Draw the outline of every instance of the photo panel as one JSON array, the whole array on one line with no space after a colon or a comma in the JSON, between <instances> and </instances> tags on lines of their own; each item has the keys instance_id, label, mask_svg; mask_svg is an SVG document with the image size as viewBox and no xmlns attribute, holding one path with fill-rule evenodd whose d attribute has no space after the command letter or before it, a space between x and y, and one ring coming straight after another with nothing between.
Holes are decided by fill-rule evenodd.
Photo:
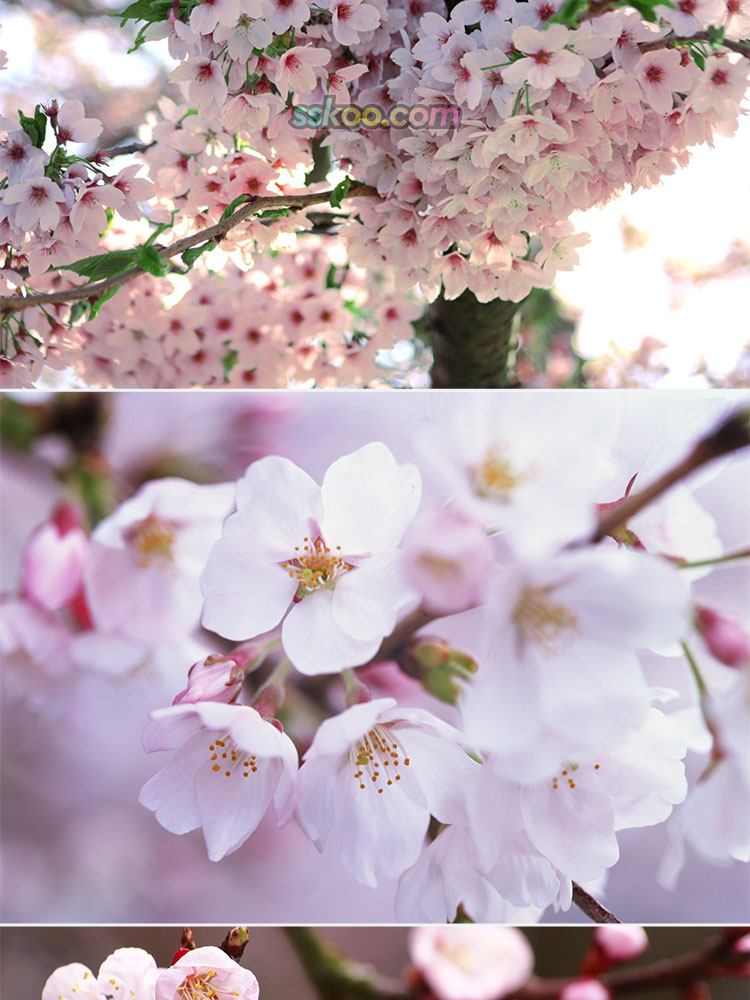
<instances>
[{"instance_id":1,"label":"photo panel","mask_svg":"<svg viewBox=\"0 0 750 1000\"><path fill-rule=\"evenodd\" d=\"M238 997L242 1000L327 1000L364 995L376 1000L564 1000L639 996L645 1000L694 996L739 1000L745 996L749 941L746 929L731 927L650 927L607 925L592 927L523 927L465 924L448 926L350 927L143 926L7 928L1 944L3 1000L59 1000L83 996L88 1000L103 1000L129 995L137 1000L213 1000L217 997Z\"/></svg>"},{"instance_id":2,"label":"photo panel","mask_svg":"<svg viewBox=\"0 0 750 1000\"><path fill-rule=\"evenodd\" d=\"M537 393L22 393L3 396L2 813L5 923L195 923L242 920L255 924L575 923L614 919L641 924L744 923L750 913L746 873L748 817L747 725L748 393L739 392Z\"/></svg>"}]
</instances>

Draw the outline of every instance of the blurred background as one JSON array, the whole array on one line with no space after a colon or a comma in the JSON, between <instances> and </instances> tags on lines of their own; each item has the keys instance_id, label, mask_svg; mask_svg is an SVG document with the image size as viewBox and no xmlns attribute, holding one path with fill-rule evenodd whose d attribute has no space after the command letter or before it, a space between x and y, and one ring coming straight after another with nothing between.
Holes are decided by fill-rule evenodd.
<instances>
[{"instance_id":1,"label":"blurred background","mask_svg":"<svg viewBox=\"0 0 750 1000\"><path fill-rule=\"evenodd\" d=\"M38 1000L47 977L59 966L79 961L96 972L104 959L117 947L140 947L151 953L159 966L168 965L180 944L182 927L109 927L5 928L2 937L2 974L0 978L3 1000ZM316 996L281 928L261 927L251 929L250 941L240 964L252 970L259 981L261 1000L315 1000ZM409 963L408 928L396 927L349 928L324 927L317 932L356 959L373 965L383 974L399 980ZM536 955L535 974L544 977L563 977L574 974L591 941L591 927L524 928ZM650 949L631 965L642 965L683 954L698 947L716 930L708 927L649 927ZM709 983L713 1000L743 1000L747 995L747 981L723 979ZM193 927L197 946L220 945L229 927ZM645 1000L671 999L676 991L643 991L637 994Z\"/></svg>"}]
</instances>

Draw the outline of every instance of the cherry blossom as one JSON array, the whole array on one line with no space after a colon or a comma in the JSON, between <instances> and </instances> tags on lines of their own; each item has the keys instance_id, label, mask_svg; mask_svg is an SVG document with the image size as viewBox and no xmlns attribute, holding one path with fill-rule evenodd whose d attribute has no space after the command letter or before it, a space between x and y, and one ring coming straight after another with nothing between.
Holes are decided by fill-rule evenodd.
<instances>
[{"instance_id":1,"label":"cherry blossom","mask_svg":"<svg viewBox=\"0 0 750 1000\"><path fill-rule=\"evenodd\" d=\"M306 755L299 776L300 794L296 817L306 833L321 851L333 829L347 832L341 839L342 864L364 885L375 886L380 877L396 877L418 859L431 814L443 822L457 821L464 811L463 790L470 773L478 767L461 748L461 734L426 711L398 707L395 699L385 698L354 706L322 723Z\"/></svg>"},{"instance_id":2,"label":"cherry blossom","mask_svg":"<svg viewBox=\"0 0 750 1000\"><path fill-rule=\"evenodd\" d=\"M513 927L471 927L466 924L442 928L416 927L410 935L409 948L413 963L422 973L439 1000L493 1000L520 989L531 976L534 959L532 950L525 936Z\"/></svg>"},{"instance_id":3,"label":"cherry blossom","mask_svg":"<svg viewBox=\"0 0 750 1000\"><path fill-rule=\"evenodd\" d=\"M208 997L217 1000L259 1000L259 986L256 978L251 971L242 967L218 947L205 946L190 950L179 958L170 968L160 971L155 987L155 1000L172 1000L176 996L194 999Z\"/></svg>"},{"instance_id":4,"label":"cherry blossom","mask_svg":"<svg viewBox=\"0 0 750 1000\"><path fill-rule=\"evenodd\" d=\"M372 443L336 461L327 471L319 488L308 474L286 459L271 457L252 464L237 487L236 512L225 523L221 540L212 551L202 578L205 603L202 621L204 626L232 639L247 639L272 629L283 619L282 641L286 654L300 672L312 674L334 672L369 660L412 598L411 588L399 580L397 547L420 502L420 478L415 466L397 464L385 444Z\"/></svg>"},{"instance_id":5,"label":"cherry blossom","mask_svg":"<svg viewBox=\"0 0 750 1000\"><path fill-rule=\"evenodd\" d=\"M176 750L171 760L141 788L139 802L154 812L162 826L179 835L202 827L210 860L217 861L240 847L254 831L273 802L279 826L286 822L293 807L293 795L297 769L297 753L290 739L251 707L210 702L197 702L154 711L144 733L144 746L147 751Z\"/></svg>"},{"instance_id":6,"label":"cherry blossom","mask_svg":"<svg viewBox=\"0 0 750 1000\"><path fill-rule=\"evenodd\" d=\"M156 982L159 971L152 956L140 948L121 948L116 950L102 963L97 977L82 963L73 963L56 969L47 980L42 992L42 1000L80 1000L104 1000L108 997L123 998L127 996L137 1000L154 1000Z\"/></svg>"}]
</instances>

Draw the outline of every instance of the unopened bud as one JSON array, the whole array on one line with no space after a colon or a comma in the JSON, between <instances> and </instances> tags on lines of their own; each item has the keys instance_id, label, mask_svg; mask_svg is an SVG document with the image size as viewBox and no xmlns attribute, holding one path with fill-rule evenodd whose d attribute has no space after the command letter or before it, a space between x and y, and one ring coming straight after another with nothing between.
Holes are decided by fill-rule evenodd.
<instances>
[{"instance_id":1,"label":"unopened bud","mask_svg":"<svg viewBox=\"0 0 750 1000\"><path fill-rule=\"evenodd\" d=\"M276 715L283 704L284 696L284 689L281 685L271 682L263 685L252 702L252 706L261 716L265 721L274 721Z\"/></svg>"},{"instance_id":2,"label":"unopened bud","mask_svg":"<svg viewBox=\"0 0 750 1000\"><path fill-rule=\"evenodd\" d=\"M597 926L594 931L594 943L597 950L607 962L612 964L631 960L646 951L649 946L649 940L646 932L642 927L622 924L608 924Z\"/></svg>"},{"instance_id":3,"label":"unopened bud","mask_svg":"<svg viewBox=\"0 0 750 1000\"><path fill-rule=\"evenodd\" d=\"M247 926L236 926L229 931L226 936L220 947L224 952L236 961L240 960L249 941L249 930Z\"/></svg>"},{"instance_id":4,"label":"unopened bud","mask_svg":"<svg viewBox=\"0 0 750 1000\"><path fill-rule=\"evenodd\" d=\"M584 977L569 982L561 990L559 996L560 1000L611 1000L612 995L609 989L601 980L591 977Z\"/></svg>"},{"instance_id":5,"label":"unopened bud","mask_svg":"<svg viewBox=\"0 0 750 1000\"><path fill-rule=\"evenodd\" d=\"M698 605L695 609L695 624L711 654L720 662L731 667L740 667L750 663L750 636L734 618L706 606Z\"/></svg>"},{"instance_id":6,"label":"unopened bud","mask_svg":"<svg viewBox=\"0 0 750 1000\"><path fill-rule=\"evenodd\" d=\"M476 672L478 664L470 655L449 645L446 641L438 638L420 636L411 641L406 653L410 671L418 677L425 689L441 700L451 704L456 704L472 674Z\"/></svg>"},{"instance_id":7,"label":"unopened bud","mask_svg":"<svg viewBox=\"0 0 750 1000\"><path fill-rule=\"evenodd\" d=\"M71 602L82 586L83 576L90 541L82 526L82 513L76 505L65 501L55 508L49 520L38 526L29 538L22 556L22 588L25 595L32 603L49 611L58 610Z\"/></svg>"},{"instance_id":8,"label":"unopened bud","mask_svg":"<svg viewBox=\"0 0 750 1000\"><path fill-rule=\"evenodd\" d=\"M193 664L189 670L187 687L174 698L173 705L204 701L216 701L230 703L237 697L242 686L246 672L252 661L252 654L246 649L236 651L231 655L211 654L204 659Z\"/></svg>"}]
</instances>

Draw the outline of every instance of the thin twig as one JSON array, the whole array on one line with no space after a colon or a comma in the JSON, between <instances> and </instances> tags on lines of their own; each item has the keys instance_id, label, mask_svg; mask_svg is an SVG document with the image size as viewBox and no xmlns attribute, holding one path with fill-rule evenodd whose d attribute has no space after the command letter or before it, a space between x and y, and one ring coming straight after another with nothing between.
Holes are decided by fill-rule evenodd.
<instances>
[{"instance_id":1,"label":"thin twig","mask_svg":"<svg viewBox=\"0 0 750 1000\"><path fill-rule=\"evenodd\" d=\"M271 208L285 208L297 209L328 202L334 190L315 193L264 196L254 197L226 219L165 247L159 246L155 247L162 259L169 259L205 242L221 240L236 226L258 212ZM146 273L140 267L132 267L119 275L57 292L10 296L0 300L0 314L17 312L32 306L98 298L103 294L113 291L135 278ZM354 183L349 190L345 198L362 197L378 197L378 190L368 185Z\"/></svg>"},{"instance_id":2,"label":"thin twig","mask_svg":"<svg viewBox=\"0 0 750 1000\"><path fill-rule=\"evenodd\" d=\"M100 150L95 154L94 161L95 162L101 159L110 159L120 155L125 155L145 152L155 144L155 140L149 143L134 141L130 143L106 149Z\"/></svg>"},{"instance_id":3,"label":"thin twig","mask_svg":"<svg viewBox=\"0 0 750 1000\"><path fill-rule=\"evenodd\" d=\"M573 882L572 887L572 898L574 903L588 916L596 923L603 924L613 924L622 923L619 919L577 884Z\"/></svg>"}]
</instances>

